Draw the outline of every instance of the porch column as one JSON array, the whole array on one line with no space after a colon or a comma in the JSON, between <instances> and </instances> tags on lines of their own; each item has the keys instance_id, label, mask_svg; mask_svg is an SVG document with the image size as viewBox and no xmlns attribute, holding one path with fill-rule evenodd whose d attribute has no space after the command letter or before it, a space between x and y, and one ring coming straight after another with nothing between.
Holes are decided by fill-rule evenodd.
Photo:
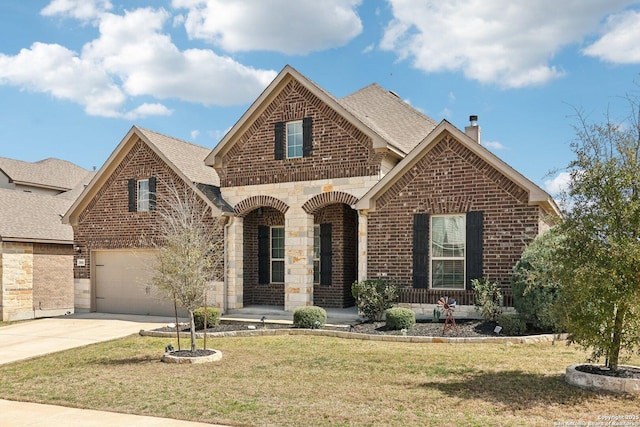
<instances>
[{"instance_id":1,"label":"porch column","mask_svg":"<svg viewBox=\"0 0 640 427\"><path fill-rule=\"evenodd\" d=\"M231 217L231 222L225 229L225 235L226 239L225 244L225 289L224 296L226 299L226 304L222 305L228 309L243 308L243 218L239 217Z\"/></svg>"},{"instance_id":2,"label":"porch column","mask_svg":"<svg viewBox=\"0 0 640 427\"><path fill-rule=\"evenodd\" d=\"M367 223L368 219L367 215L367 211L363 210L358 212L358 281L367 280L367 229L368 231Z\"/></svg>"},{"instance_id":3,"label":"porch column","mask_svg":"<svg viewBox=\"0 0 640 427\"><path fill-rule=\"evenodd\" d=\"M313 305L313 216L306 213L303 209L291 207L285 215L285 311L293 311L296 307Z\"/></svg>"}]
</instances>

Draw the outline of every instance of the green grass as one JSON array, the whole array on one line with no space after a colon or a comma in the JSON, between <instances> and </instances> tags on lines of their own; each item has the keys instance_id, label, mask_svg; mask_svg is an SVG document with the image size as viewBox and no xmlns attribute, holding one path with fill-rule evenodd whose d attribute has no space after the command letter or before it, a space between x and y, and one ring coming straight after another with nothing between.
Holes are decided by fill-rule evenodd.
<instances>
[{"instance_id":1,"label":"green grass","mask_svg":"<svg viewBox=\"0 0 640 427\"><path fill-rule=\"evenodd\" d=\"M223 352L222 361L213 364L193 365L164 364L159 360L165 346L175 340L134 336L68 351L0 367L0 398L29 401L232 425L405 426L549 426L556 422L598 421L598 416L616 414L640 414L640 397L601 394L573 388L564 383L563 374L567 365L586 361L586 354L575 347L567 347L564 343L532 345L472 344L419 344L350 340L304 336L291 336L208 339L208 345ZM640 365L640 358L634 357L628 363Z\"/></svg>"}]
</instances>

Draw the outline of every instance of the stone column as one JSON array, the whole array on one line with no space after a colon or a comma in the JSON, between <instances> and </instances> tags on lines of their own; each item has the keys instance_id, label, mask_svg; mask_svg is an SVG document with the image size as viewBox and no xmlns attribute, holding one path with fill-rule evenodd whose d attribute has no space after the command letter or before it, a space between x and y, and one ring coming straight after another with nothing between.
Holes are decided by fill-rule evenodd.
<instances>
[{"instance_id":1,"label":"stone column","mask_svg":"<svg viewBox=\"0 0 640 427\"><path fill-rule=\"evenodd\" d=\"M367 229L368 231L367 224L368 219L366 211L358 211L358 281L367 280Z\"/></svg>"},{"instance_id":2,"label":"stone column","mask_svg":"<svg viewBox=\"0 0 640 427\"><path fill-rule=\"evenodd\" d=\"M223 286L227 289L223 292L227 302L222 306L228 309L243 308L243 218L239 217L233 217L229 226L225 228L226 232L225 246L226 256L225 264L226 276L225 278L226 282Z\"/></svg>"},{"instance_id":3,"label":"stone column","mask_svg":"<svg viewBox=\"0 0 640 427\"><path fill-rule=\"evenodd\" d=\"M291 207L285 215L285 311L293 311L296 307L313 305L313 215L309 215L300 208Z\"/></svg>"}]
</instances>

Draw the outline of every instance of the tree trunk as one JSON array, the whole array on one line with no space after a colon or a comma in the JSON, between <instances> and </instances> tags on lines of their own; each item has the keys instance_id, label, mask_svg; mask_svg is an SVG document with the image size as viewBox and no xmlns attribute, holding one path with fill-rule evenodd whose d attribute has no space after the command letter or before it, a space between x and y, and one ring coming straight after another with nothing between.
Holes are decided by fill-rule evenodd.
<instances>
[{"instance_id":1,"label":"tree trunk","mask_svg":"<svg viewBox=\"0 0 640 427\"><path fill-rule=\"evenodd\" d=\"M195 326L194 315L193 310L189 309L190 323L190 328L191 334L190 332L191 338L191 351L194 352L196 351L196 337Z\"/></svg>"},{"instance_id":2,"label":"tree trunk","mask_svg":"<svg viewBox=\"0 0 640 427\"><path fill-rule=\"evenodd\" d=\"M611 345L609 349L608 360L608 367L613 371L617 371L618 367L619 355L621 349L622 331L624 323L624 319L627 309L625 303L617 307L615 314L614 326Z\"/></svg>"},{"instance_id":3,"label":"tree trunk","mask_svg":"<svg viewBox=\"0 0 640 427\"><path fill-rule=\"evenodd\" d=\"M174 304L175 324L176 332L178 349L179 351L181 350L180 339L180 332L178 320L178 316L177 301L174 294Z\"/></svg>"}]
</instances>

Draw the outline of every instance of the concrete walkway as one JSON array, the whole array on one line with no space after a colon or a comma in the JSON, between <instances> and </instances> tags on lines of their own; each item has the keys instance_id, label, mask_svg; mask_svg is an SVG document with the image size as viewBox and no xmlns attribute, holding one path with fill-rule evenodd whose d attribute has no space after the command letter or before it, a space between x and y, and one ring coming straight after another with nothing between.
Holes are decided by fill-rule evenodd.
<instances>
[{"instance_id":1,"label":"concrete walkway","mask_svg":"<svg viewBox=\"0 0 640 427\"><path fill-rule=\"evenodd\" d=\"M142 329L154 329L175 321L169 318L162 317L91 313L33 320L0 327L0 364L5 364L72 348L123 337L137 333ZM171 426L186 427L211 427L211 424L190 422L170 419L125 414L5 400L0 400L1 426L6 427L46 427L54 425L69 427L81 426L90 427L134 426L139 427L167 427Z\"/></svg>"}]
</instances>

